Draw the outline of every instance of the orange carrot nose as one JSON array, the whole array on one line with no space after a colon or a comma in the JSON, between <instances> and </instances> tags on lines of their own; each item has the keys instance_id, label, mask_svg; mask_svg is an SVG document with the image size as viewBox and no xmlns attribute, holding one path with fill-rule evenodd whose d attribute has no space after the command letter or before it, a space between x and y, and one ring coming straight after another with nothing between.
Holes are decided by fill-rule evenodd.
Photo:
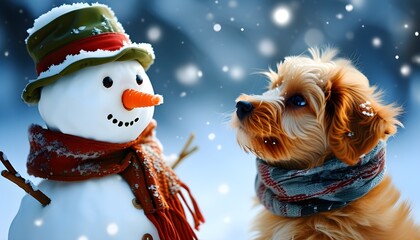
<instances>
[{"instance_id":1,"label":"orange carrot nose","mask_svg":"<svg viewBox=\"0 0 420 240\"><path fill-rule=\"evenodd\" d=\"M160 104L163 103L163 97L160 95L154 95L142 92L137 91L133 89L128 89L123 92L122 97L122 102L124 106L127 110L131 110L135 108L146 107L155 106Z\"/></svg>"}]
</instances>

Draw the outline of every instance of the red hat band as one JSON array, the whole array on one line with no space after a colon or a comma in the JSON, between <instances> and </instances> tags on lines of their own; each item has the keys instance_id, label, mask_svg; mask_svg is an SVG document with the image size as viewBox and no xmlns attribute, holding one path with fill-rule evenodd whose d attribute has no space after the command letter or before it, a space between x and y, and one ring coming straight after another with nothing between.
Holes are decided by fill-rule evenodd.
<instances>
[{"instance_id":1,"label":"red hat band","mask_svg":"<svg viewBox=\"0 0 420 240\"><path fill-rule=\"evenodd\" d=\"M121 33L112 32L110 33L105 33L96 35L92 35L72 42L60 48L46 56L37 63L36 69L38 76L42 72L46 71L49 67L53 65L57 65L61 63L65 60L68 55L76 55L83 51L94 51L101 50L114 51L119 49L123 47L125 43L129 43L130 41L125 34Z\"/></svg>"}]
</instances>

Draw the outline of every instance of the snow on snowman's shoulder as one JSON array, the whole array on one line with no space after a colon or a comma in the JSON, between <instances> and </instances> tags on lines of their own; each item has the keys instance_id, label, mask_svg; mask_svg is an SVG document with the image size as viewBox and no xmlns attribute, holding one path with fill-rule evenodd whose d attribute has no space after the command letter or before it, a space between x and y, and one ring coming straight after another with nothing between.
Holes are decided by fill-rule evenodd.
<instances>
[{"instance_id":1,"label":"snow on snowman's shoulder","mask_svg":"<svg viewBox=\"0 0 420 240\"><path fill-rule=\"evenodd\" d=\"M72 11L93 6L107 7L114 17L115 16L114 12L106 5L98 3L94 3L90 5L89 3L74 3L72 4L64 4L60 6L54 8L38 17L38 18L34 20L34 24L33 27L28 29L27 32L29 35L26 41L27 43L28 38L34 33L52 21L60 16Z\"/></svg>"},{"instance_id":2,"label":"snow on snowman's shoulder","mask_svg":"<svg viewBox=\"0 0 420 240\"><path fill-rule=\"evenodd\" d=\"M60 64L56 65L51 65L49 69L45 71L40 73L38 79L44 78L58 74L66 68L71 64L80 60L90 58L104 58L112 56L117 54L127 48L136 47L142 49L144 49L147 53L151 55L152 59L155 59L155 57L152 46L147 43L128 43L123 47L116 51L102 50L90 51L86 51L82 50L79 54L75 55L67 55L66 59ZM32 79L30 82L37 81Z\"/></svg>"}]
</instances>

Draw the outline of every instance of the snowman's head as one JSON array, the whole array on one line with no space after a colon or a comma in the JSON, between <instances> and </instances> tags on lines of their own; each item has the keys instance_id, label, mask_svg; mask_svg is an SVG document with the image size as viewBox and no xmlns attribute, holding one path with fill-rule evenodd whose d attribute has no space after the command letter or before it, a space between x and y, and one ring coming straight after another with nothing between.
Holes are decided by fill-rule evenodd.
<instances>
[{"instance_id":1,"label":"snowman's head","mask_svg":"<svg viewBox=\"0 0 420 240\"><path fill-rule=\"evenodd\" d=\"M155 103L142 104L140 99L140 104L134 102L128 103L132 94L146 95L147 100L152 101L161 100L160 96L151 97L154 93L152 85L141 64L134 61L118 61L85 68L61 78L54 83L42 88L38 108L41 116L50 129L73 135L105 142L122 143L131 141L137 138L150 122L153 116Z\"/></svg>"}]
</instances>

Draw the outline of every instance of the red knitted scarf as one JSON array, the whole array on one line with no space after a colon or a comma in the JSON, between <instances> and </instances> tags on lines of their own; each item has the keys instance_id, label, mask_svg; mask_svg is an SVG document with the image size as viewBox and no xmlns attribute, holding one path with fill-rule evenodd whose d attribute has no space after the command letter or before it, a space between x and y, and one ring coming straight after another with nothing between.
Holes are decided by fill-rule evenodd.
<instances>
[{"instance_id":1,"label":"red knitted scarf","mask_svg":"<svg viewBox=\"0 0 420 240\"><path fill-rule=\"evenodd\" d=\"M119 144L96 141L45 129L37 125L32 125L29 131L30 151L27 164L29 174L46 179L65 181L78 181L115 174L120 174L129 185L137 201L142 207L145 214L157 229L161 240L180 240L197 239L193 229L189 224L183 206L183 202L187 207L194 220L196 230L204 219L198 207L187 186L181 182L172 169L164 163L159 145L154 139L153 132L157 124L153 121L137 139L131 142ZM185 189L192 201L186 201L181 189ZM193 205L191 209L189 203Z\"/></svg>"}]
</instances>

